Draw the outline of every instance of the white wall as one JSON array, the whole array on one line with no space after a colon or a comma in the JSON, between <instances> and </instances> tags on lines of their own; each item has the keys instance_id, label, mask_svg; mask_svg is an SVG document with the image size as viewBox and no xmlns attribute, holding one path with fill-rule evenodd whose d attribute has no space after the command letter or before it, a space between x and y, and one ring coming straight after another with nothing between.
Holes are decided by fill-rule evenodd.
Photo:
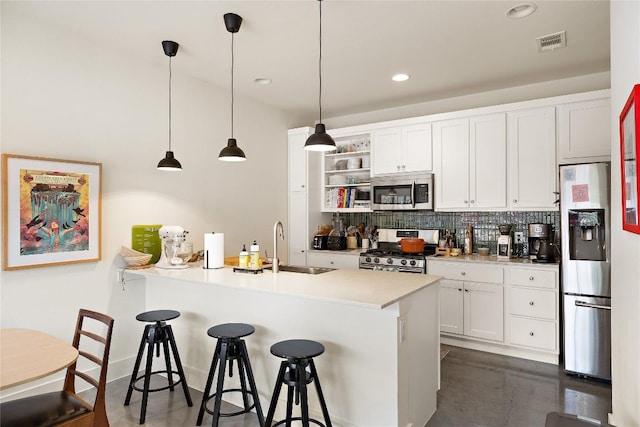
<instances>
[{"instance_id":1,"label":"white wall","mask_svg":"<svg viewBox=\"0 0 640 427\"><path fill-rule=\"evenodd\" d=\"M612 234L611 238L612 254L612 416L609 422L618 426L640 426L640 262L640 236L622 230L620 164L616 161L612 161ZM620 159L619 115L634 84L640 83L640 31L638 27L640 20L640 3L636 1L627 1L613 0L611 4L610 22L611 32L611 67L612 159Z\"/></svg>"},{"instance_id":2,"label":"white wall","mask_svg":"<svg viewBox=\"0 0 640 427\"><path fill-rule=\"evenodd\" d=\"M111 358L111 376L131 370L132 362L126 359L135 356L143 325L135 321L135 315L143 310L145 296L136 285L124 289L116 282L116 267L124 265L118 254L121 245L130 246L132 224L177 224L187 228L196 249L202 249L203 232L225 232L226 256L236 256L243 244L257 239L263 249L271 247L273 225L276 220L287 221L287 119L284 114L241 98L236 98L235 135L249 160L243 163L224 163L216 159L230 135L230 98L228 90L215 88L182 75L180 71L180 51L173 61L173 150L183 166L182 173L158 172L155 165L163 157L168 144L168 62L149 64L94 44L64 29L49 27L40 22L33 22L20 13L22 2L2 2L1 28L2 76L1 152L5 153L96 162L102 162L102 262L0 272L0 323L2 327L22 327L38 329L70 342L78 309L84 307L108 313L116 319ZM166 60L159 39L156 53ZM288 253L285 241L281 253Z\"/></svg>"}]
</instances>

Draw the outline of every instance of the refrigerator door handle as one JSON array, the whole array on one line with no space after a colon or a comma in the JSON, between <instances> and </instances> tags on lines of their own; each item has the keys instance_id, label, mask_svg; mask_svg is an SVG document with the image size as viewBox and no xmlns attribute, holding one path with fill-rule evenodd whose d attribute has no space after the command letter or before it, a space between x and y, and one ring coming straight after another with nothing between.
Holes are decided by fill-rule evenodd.
<instances>
[{"instance_id":1,"label":"refrigerator door handle","mask_svg":"<svg viewBox=\"0 0 640 427\"><path fill-rule=\"evenodd\" d=\"M576 300L575 305L580 307L591 308L607 310L611 310L611 308L612 307L603 305L586 303L587 302Z\"/></svg>"}]
</instances>

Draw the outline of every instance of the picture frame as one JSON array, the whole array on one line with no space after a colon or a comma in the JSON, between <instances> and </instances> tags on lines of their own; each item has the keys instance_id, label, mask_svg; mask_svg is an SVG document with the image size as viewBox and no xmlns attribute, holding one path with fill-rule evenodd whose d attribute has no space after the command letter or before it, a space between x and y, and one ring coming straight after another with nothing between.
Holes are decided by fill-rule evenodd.
<instances>
[{"instance_id":1,"label":"picture frame","mask_svg":"<svg viewBox=\"0 0 640 427\"><path fill-rule=\"evenodd\" d=\"M640 111L636 104L636 100L640 99L640 84L636 84L633 88L624 106L620 115L620 143L621 175L622 220L623 229L640 235L640 214L639 210L640 190L640 177L638 173L638 155L640 155L640 139L638 138L640 127Z\"/></svg>"},{"instance_id":2,"label":"picture frame","mask_svg":"<svg viewBox=\"0 0 640 427\"><path fill-rule=\"evenodd\" d=\"M3 257L2 262L3 270L12 270L87 262L101 261L101 163L6 154L2 154Z\"/></svg>"}]
</instances>

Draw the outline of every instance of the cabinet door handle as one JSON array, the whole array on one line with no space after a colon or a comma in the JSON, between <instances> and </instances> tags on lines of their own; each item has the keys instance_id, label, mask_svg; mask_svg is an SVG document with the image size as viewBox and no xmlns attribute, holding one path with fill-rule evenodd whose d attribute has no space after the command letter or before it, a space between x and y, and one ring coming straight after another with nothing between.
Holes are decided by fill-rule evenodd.
<instances>
[{"instance_id":1,"label":"cabinet door handle","mask_svg":"<svg viewBox=\"0 0 640 427\"><path fill-rule=\"evenodd\" d=\"M515 199L514 198L513 203L517 203L517 199Z\"/></svg>"},{"instance_id":2,"label":"cabinet door handle","mask_svg":"<svg viewBox=\"0 0 640 427\"><path fill-rule=\"evenodd\" d=\"M462 292L462 288L458 288L458 291Z\"/></svg>"},{"instance_id":3,"label":"cabinet door handle","mask_svg":"<svg viewBox=\"0 0 640 427\"><path fill-rule=\"evenodd\" d=\"M533 337L534 336L534 332L532 331L528 333L530 334L529 335Z\"/></svg>"},{"instance_id":4,"label":"cabinet door handle","mask_svg":"<svg viewBox=\"0 0 640 427\"><path fill-rule=\"evenodd\" d=\"M535 305L534 304L534 301L530 301L529 304L531 306Z\"/></svg>"},{"instance_id":5,"label":"cabinet door handle","mask_svg":"<svg viewBox=\"0 0 640 427\"><path fill-rule=\"evenodd\" d=\"M464 200L464 204L468 204L468 200Z\"/></svg>"},{"instance_id":6,"label":"cabinet door handle","mask_svg":"<svg viewBox=\"0 0 640 427\"><path fill-rule=\"evenodd\" d=\"M399 172L400 168L400 165L397 165L397 169Z\"/></svg>"},{"instance_id":7,"label":"cabinet door handle","mask_svg":"<svg viewBox=\"0 0 640 427\"><path fill-rule=\"evenodd\" d=\"M461 275L464 275L462 276L466 275L466 272L461 272Z\"/></svg>"},{"instance_id":8,"label":"cabinet door handle","mask_svg":"<svg viewBox=\"0 0 640 427\"><path fill-rule=\"evenodd\" d=\"M334 261L330 261L330 264L333 265L334 263Z\"/></svg>"},{"instance_id":9,"label":"cabinet door handle","mask_svg":"<svg viewBox=\"0 0 640 427\"><path fill-rule=\"evenodd\" d=\"M302 250L300 251L303 253L306 251Z\"/></svg>"},{"instance_id":10,"label":"cabinet door handle","mask_svg":"<svg viewBox=\"0 0 640 427\"><path fill-rule=\"evenodd\" d=\"M301 188L305 188L305 185L301 185Z\"/></svg>"},{"instance_id":11,"label":"cabinet door handle","mask_svg":"<svg viewBox=\"0 0 640 427\"><path fill-rule=\"evenodd\" d=\"M402 170L405 170L405 165L402 165Z\"/></svg>"},{"instance_id":12,"label":"cabinet door handle","mask_svg":"<svg viewBox=\"0 0 640 427\"><path fill-rule=\"evenodd\" d=\"M529 280L532 281L534 280L534 277L533 276L529 276Z\"/></svg>"},{"instance_id":13,"label":"cabinet door handle","mask_svg":"<svg viewBox=\"0 0 640 427\"><path fill-rule=\"evenodd\" d=\"M471 200L470 203L473 204L475 203L475 200Z\"/></svg>"},{"instance_id":14,"label":"cabinet door handle","mask_svg":"<svg viewBox=\"0 0 640 427\"><path fill-rule=\"evenodd\" d=\"M465 292L469 292L469 290L467 289L465 289Z\"/></svg>"}]
</instances>

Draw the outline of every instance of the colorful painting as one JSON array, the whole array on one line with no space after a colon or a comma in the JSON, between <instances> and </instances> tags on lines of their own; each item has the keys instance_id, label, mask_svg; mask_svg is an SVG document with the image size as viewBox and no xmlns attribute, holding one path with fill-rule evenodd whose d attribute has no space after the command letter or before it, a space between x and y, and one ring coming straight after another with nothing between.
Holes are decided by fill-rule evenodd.
<instances>
[{"instance_id":1,"label":"colorful painting","mask_svg":"<svg viewBox=\"0 0 640 427\"><path fill-rule=\"evenodd\" d=\"M4 237L3 266L4 270L66 263L96 261L100 259L100 215L101 203L100 180L101 164L8 155L3 155L3 179Z\"/></svg>"}]
</instances>

